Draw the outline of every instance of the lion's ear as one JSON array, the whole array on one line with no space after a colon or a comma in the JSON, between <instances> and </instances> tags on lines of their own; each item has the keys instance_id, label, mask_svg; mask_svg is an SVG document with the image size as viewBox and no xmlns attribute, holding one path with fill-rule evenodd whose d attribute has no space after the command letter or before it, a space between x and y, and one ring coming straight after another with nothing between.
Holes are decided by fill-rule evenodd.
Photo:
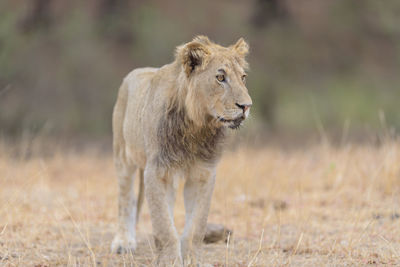
<instances>
[{"instance_id":1,"label":"lion's ear","mask_svg":"<svg viewBox=\"0 0 400 267\"><path fill-rule=\"evenodd\" d=\"M205 45L211 45L212 43L208 37L203 35L199 35L197 36L192 40L197 42L200 43L201 43Z\"/></svg>"},{"instance_id":2,"label":"lion's ear","mask_svg":"<svg viewBox=\"0 0 400 267\"><path fill-rule=\"evenodd\" d=\"M240 38L231 48L236 51L239 55L245 57L249 52L249 46L246 41L242 38Z\"/></svg>"},{"instance_id":3,"label":"lion's ear","mask_svg":"<svg viewBox=\"0 0 400 267\"><path fill-rule=\"evenodd\" d=\"M210 53L208 49L207 49L205 45L197 41L192 41L182 46L177 48L177 52L176 55L178 59L182 64L186 73L188 77L195 69L203 67L207 62L208 57Z\"/></svg>"}]
</instances>

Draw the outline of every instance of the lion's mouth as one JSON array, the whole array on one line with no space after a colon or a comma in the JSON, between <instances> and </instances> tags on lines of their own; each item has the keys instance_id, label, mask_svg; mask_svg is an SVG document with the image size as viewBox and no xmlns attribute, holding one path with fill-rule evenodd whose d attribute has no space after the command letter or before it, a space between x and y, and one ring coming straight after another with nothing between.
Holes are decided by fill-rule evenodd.
<instances>
[{"instance_id":1,"label":"lion's mouth","mask_svg":"<svg viewBox=\"0 0 400 267\"><path fill-rule=\"evenodd\" d=\"M244 121L245 117L243 115L233 119L226 119L222 117L218 117L218 120L224 124L226 124L229 128L234 129L238 129L243 121Z\"/></svg>"}]
</instances>

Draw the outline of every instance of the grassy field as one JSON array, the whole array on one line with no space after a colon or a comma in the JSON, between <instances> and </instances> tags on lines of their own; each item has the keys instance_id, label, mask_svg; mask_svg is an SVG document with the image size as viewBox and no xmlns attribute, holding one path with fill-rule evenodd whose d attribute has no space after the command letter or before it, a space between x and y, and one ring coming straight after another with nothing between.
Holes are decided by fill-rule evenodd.
<instances>
[{"instance_id":1,"label":"grassy field","mask_svg":"<svg viewBox=\"0 0 400 267\"><path fill-rule=\"evenodd\" d=\"M253 149L243 146L225 154L219 167L209 222L222 223L234 231L229 244L221 243L206 245L204 254L205 260L214 266L354 266L377 265L400 266L400 141L389 141L381 145L345 145L339 148L326 145L319 145L287 150L277 147ZM111 153L92 149L77 151L57 149L45 157L36 152L24 159L14 155L4 144L0 149L0 266L151 266L154 261L150 218L146 207L138 226L139 245L136 255L113 255L108 251L115 230L117 214L117 189ZM179 231L183 229L184 217L182 196L178 194L175 216Z\"/></svg>"}]
</instances>

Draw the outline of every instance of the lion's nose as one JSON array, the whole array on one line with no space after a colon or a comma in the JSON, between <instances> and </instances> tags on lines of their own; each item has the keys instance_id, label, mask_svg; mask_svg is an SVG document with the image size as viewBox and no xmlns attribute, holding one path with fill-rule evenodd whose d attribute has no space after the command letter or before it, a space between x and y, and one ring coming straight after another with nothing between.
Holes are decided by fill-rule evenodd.
<instances>
[{"instance_id":1,"label":"lion's nose","mask_svg":"<svg viewBox=\"0 0 400 267\"><path fill-rule=\"evenodd\" d=\"M236 103L236 107L237 106L243 110L243 114L244 113L253 105L249 104L242 104Z\"/></svg>"}]
</instances>

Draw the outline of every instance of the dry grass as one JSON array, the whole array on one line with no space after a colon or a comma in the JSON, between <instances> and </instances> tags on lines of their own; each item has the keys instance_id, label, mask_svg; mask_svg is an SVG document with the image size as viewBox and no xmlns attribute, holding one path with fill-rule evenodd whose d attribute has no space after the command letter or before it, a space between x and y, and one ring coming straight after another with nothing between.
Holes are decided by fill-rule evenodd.
<instances>
[{"instance_id":1,"label":"dry grass","mask_svg":"<svg viewBox=\"0 0 400 267\"><path fill-rule=\"evenodd\" d=\"M223 224L234 230L229 246L223 243L205 246L205 259L215 266L278 266L282 265L301 266L317 266L400 265L400 142L388 142L382 146L362 145L349 145L339 148L320 145L298 150L287 151L271 148L258 149L240 148L224 156L219 168L209 221ZM138 226L139 244L137 255L113 255L108 252L115 227L117 190L112 160L109 153L102 153L90 150L78 153L58 151L51 157L34 156L24 161L8 155L8 150L3 146L0 150L0 266L113 266L117 265L134 266L151 265L154 258L151 243L151 225L146 208ZM176 208L176 223L181 230L184 223L183 201L179 196Z\"/></svg>"}]
</instances>

